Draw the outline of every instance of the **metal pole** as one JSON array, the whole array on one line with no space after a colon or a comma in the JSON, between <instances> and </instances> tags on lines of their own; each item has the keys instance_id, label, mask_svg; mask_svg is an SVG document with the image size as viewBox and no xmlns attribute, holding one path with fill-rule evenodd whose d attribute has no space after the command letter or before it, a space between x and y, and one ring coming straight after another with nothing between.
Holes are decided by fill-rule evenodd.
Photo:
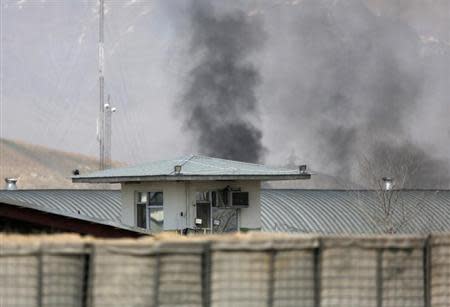
<instances>
[{"instance_id":1,"label":"metal pole","mask_svg":"<svg viewBox=\"0 0 450 307\"><path fill-rule=\"evenodd\" d=\"M93 271L94 263L93 265L94 257L94 247L92 247L84 253L81 257L83 257L83 272L81 288L81 307L87 307L92 305L92 300L91 293L92 295L93 276L94 272Z\"/></svg>"},{"instance_id":2,"label":"metal pole","mask_svg":"<svg viewBox=\"0 0 450 307\"><path fill-rule=\"evenodd\" d=\"M99 43L98 48L99 56L98 54L99 65L98 69L99 75L99 105L98 130L99 152L99 167L101 170L105 168L104 149L104 0L99 0Z\"/></svg>"},{"instance_id":3,"label":"metal pole","mask_svg":"<svg viewBox=\"0 0 450 307\"><path fill-rule=\"evenodd\" d=\"M376 252L376 306L378 307L382 307L383 305L383 249L378 249Z\"/></svg>"},{"instance_id":4,"label":"metal pole","mask_svg":"<svg viewBox=\"0 0 450 307\"><path fill-rule=\"evenodd\" d=\"M38 281L37 286L37 307L42 307L43 305L43 294L44 296L43 289L43 253L41 248L40 248L37 255L37 277Z\"/></svg>"},{"instance_id":5,"label":"metal pole","mask_svg":"<svg viewBox=\"0 0 450 307\"><path fill-rule=\"evenodd\" d=\"M268 291L267 296L268 294L267 302L267 306L270 307L274 306L274 301L275 281L275 266L276 256L277 250L274 249L269 251L270 262L269 263L269 270L268 287Z\"/></svg>"},{"instance_id":6,"label":"metal pole","mask_svg":"<svg viewBox=\"0 0 450 307\"><path fill-rule=\"evenodd\" d=\"M318 247L313 250L313 267L314 289L314 307L320 307L321 305L321 291L322 283L321 285L322 271L322 253L323 251L322 242L319 238L319 243Z\"/></svg>"},{"instance_id":7,"label":"metal pole","mask_svg":"<svg viewBox=\"0 0 450 307\"><path fill-rule=\"evenodd\" d=\"M205 307L209 307L211 304L211 273L212 275L211 266L211 243L207 242L206 244L205 242L204 249L202 255L202 306Z\"/></svg>"},{"instance_id":8,"label":"metal pole","mask_svg":"<svg viewBox=\"0 0 450 307\"><path fill-rule=\"evenodd\" d=\"M111 104L110 95L108 95L107 102L109 106L109 107L104 109L104 121L105 119L104 126L104 169L107 169L111 167L111 126L112 108Z\"/></svg>"},{"instance_id":9,"label":"metal pole","mask_svg":"<svg viewBox=\"0 0 450 307\"><path fill-rule=\"evenodd\" d=\"M156 253L154 257L156 262L155 267L154 279L153 292L154 297L153 298L153 307L158 307L159 305L159 298L160 284L160 280L161 258L160 260L161 255L159 251L158 253Z\"/></svg>"},{"instance_id":10,"label":"metal pole","mask_svg":"<svg viewBox=\"0 0 450 307\"><path fill-rule=\"evenodd\" d=\"M431 255L432 251L431 240L431 236L428 236L426 240L423 253L424 253L424 286L424 299L425 307L431 307L431 281L432 273L431 275L432 266L432 262Z\"/></svg>"}]
</instances>

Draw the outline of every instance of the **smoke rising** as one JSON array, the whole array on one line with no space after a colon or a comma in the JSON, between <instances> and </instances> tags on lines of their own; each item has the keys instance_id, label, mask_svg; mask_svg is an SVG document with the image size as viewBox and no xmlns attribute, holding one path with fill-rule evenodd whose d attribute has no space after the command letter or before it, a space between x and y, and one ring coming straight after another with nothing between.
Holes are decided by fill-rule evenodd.
<instances>
[{"instance_id":1,"label":"smoke rising","mask_svg":"<svg viewBox=\"0 0 450 307\"><path fill-rule=\"evenodd\" d=\"M263 153L270 157L269 163L285 164L290 152L296 152L297 158L290 157L290 164L308 163L313 170L336 177L346 186L360 187L365 182L361 160L370 159L383 176L400 176L399 171L407 169L409 178L403 187L416 188L450 188L449 162L441 159L450 153L446 147L450 148L448 138L450 127L447 122L449 88L442 80L447 79L450 60L450 44L418 31L427 27L413 26L400 17L381 13L372 7L379 5L380 10L391 5L388 1L339 0L265 1L233 1L234 10L217 0L214 7L204 2L193 2L189 16L192 27L189 55L195 64L189 75L182 102L186 114L185 125L196 138L199 150L208 155L247 161L261 161ZM263 128L256 127L253 120L260 109L263 116ZM317 180L314 187L331 187ZM388 161L400 163L395 171ZM266 151L262 145L263 132Z\"/></svg>"},{"instance_id":2,"label":"smoke rising","mask_svg":"<svg viewBox=\"0 0 450 307\"><path fill-rule=\"evenodd\" d=\"M449 178L448 170L445 166L445 161L433 158L422 149L413 144L405 142L395 142L385 143L378 143L373 146L373 150L368 156L361 160L360 167L361 182L367 187L376 188L380 183L380 178L387 177L394 178L396 187L399 188L413 188L430 189L448 186Z\"/></svg>"},{"instance_id":3,"label":"smoke rising","mask_svg":"<svg viewBox=\"0 0 450 307\"><path fill-rule=\"evenodd\" d=\"M218 13L208 1L193 1L189 11L192 34L190 45L190 55L195 64L189 74L187 83L181 103L186 114L185 125L196 137L199 151L207 155L229 159L251 162L261 161L264 150L261 139L263 134L252 122L258 110L258 106L255 91L261 79L258 70L249 60L249 56L263 45L264 34L261 21L238 10L225 13Z\"/></svg>"},{"instance_id":4,"label":"smoke rising","mask_svg":"<svg viewBox=\"0 0 450 307\"><path fill-rule=\"evenodd\" d=\"M285 62L277 61L262 73L270 79L262 85L269 85L263 96L267 98L266 107L271 108L270 101L277 100L284 102L277 106L280 110L279 120L284 119L285 129L281 130L285 136L293 135L289 144L303 143L304 148L294 145L302 154L302 161L306 155L313 158L316 168L339 177L348 184L352 181L360 181L361 168L358 161L367 156L382 170L387 170L387 156L400 163L403 157L413 157L415 163L422 166L421 176L406 183L406 187L422 187L434 184L448 187L447 163L435 158L431 148L424 149L415 143L411 132L414 125L420 125L413 116L423 104L427 104L426 73L430 68L422 53L422 43L416 31L408 24L380 15L376 15L360 0L323 1L319 0L304 0L297 5L283 6L278 12L282 17L266 14L266 18L272 20L271 39L268 44L276 46L275 50L267 50L266 58L276 54L281 55ZM271 84L276 84L281 99L273 98ZM311 134L306 136L305 129Z\"/></svg>"}]
</instances>

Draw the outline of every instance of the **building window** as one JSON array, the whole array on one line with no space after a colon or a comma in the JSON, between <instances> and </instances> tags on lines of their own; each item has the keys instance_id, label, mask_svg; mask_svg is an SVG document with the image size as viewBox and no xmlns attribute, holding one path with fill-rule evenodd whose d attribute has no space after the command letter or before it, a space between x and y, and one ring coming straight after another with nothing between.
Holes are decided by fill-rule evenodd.
<instances>
[{"instance_id":1,"label":"building window","mask_svg":"<svg viewBox=\"0 0 450 307\"><path fill-rule=\"evenodd\" d=\"M136 216L137 220L136 223L137 227L148 229L154 232L158 232L163 231L164 227L163 195L163 192L136 192Z\"/></svg>"},{"instance_id":2,"label":"building window","mask_svg":"<svg viewBox=\"0 0 450 307\"><path fill-rule=\"evenodd\" d=\"M159 232L164 230L164 223L163 200L163 192L149 192L148 195L149 202L148 205L148 213L150 224L148 228L154 232Z\"/></svg>"},{"instance_id":3,"label":"building window","mask_svg":"<svg viewBox=\"0 0 450 307\"><path fill-rule=\"evenodd\" d=\"M146 216L147 200L147 194L142 192L137 192L136 195L136 202L137 222L137 227L143 228L147 228Z\"/></svg>"}]
</instances>

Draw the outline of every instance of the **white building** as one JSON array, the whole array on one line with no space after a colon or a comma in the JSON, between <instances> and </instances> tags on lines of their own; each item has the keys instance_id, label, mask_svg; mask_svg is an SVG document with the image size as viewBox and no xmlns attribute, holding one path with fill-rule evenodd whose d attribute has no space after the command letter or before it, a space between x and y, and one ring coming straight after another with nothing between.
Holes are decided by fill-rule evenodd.
<instances>
[{"instance_id":1,"label":"white building","mask_svg":"<svg viewBox=\"0 0 450 307\"><path fill-rule=\"evenodd\" d=\"M260 194L262 181L310 179L309 175L304 167L294 170L193 155L170 160L158 161L136 166L106 170L84 175L79 175L72 178L73 182L98 183L121 183L122 223L130 226L143 228L153 232L189 229L198 229L205 232L221 232L255 230L261 230L261 211Z\"/></svg>"}]
</instances>

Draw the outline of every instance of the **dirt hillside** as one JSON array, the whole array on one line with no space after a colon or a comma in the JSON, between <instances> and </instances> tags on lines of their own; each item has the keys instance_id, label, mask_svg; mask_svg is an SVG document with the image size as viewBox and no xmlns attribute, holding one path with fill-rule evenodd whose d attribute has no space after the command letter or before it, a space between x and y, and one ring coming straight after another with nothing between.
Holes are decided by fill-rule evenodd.
<instances>
[{"instance_id":1,"label":"dirt hillside","mask_svg":"<svg viewBox=\"0 0 450 307\"><path fill-rule=\"evenodd\" d=\"M98 169L98 160L94 157L73 153L65 152L38 145L33 145L18 141L5 139L0 139L0 190L5 187L4 177L14 177L19 178L18 187L22 189L72 188L77 189L118 188L118 185L103 185L81 184L75 184L71 182L70 177L73 169L79 169L82 174L94 171ZM113 166L119 166L124 164L114 162Z\"/></svg>"}]
</instances>

